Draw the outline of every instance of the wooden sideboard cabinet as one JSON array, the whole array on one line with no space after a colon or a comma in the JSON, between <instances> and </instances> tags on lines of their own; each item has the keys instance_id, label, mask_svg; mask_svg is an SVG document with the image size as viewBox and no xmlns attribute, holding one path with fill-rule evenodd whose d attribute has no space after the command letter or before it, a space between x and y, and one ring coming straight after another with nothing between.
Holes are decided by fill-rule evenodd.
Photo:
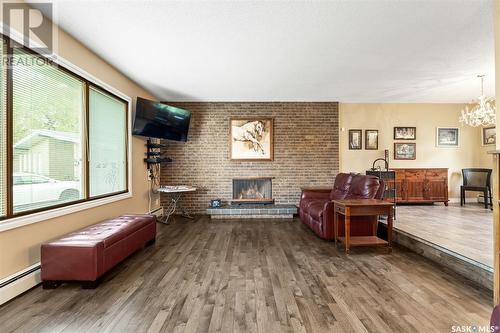
<instances>
[{"instance_id":1,"label":"wooden sideboard cabinet","mask_svg":"<svg viewBox=\"0 0 500 333\"><path fill-rule=\"evenodd\" d=\"M443 202L447 207L448 203L448 168L392 168L395 172L395 180L393 184L388 184L396 187L396 203L424 203Z\"/></svg>"}]
</instances>

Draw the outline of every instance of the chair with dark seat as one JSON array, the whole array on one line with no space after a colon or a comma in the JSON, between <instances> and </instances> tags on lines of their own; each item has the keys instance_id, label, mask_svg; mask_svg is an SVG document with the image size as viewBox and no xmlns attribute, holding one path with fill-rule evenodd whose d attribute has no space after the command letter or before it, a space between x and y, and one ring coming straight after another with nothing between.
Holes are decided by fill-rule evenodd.
<instances>
[{"instance_id":1,"label":"chair with dark seat","mask_svg":"<svg viewBox=\"0 0 500 333\"><path fill-rule=\"evenodd\" d=\"M493 209L491 189L491 179L492 169L478 168L469 168L465 169L462 169L463 180L463 184L460 188L461 206L465 204L466 199L465 195L467 191L473 191L482 192L484 196L484 200L485 208L488 209L488 198L489 200L489 204L492 210Z\"/></svg>"}]
</instances>

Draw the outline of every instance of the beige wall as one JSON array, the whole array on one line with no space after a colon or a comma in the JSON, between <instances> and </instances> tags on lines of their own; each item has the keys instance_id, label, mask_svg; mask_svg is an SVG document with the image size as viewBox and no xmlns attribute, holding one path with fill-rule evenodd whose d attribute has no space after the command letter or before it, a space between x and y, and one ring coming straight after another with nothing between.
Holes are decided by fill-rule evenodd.
<instances>
[{"instance_id":1,"label":"beige wall","mask_svg":"<svg viewBox=\"0 0 500 333\"><path fill-rule=\"evenodd\" d=\"M145 213L148 209L148 183L146 179L146 167L143 160L145 149L143 140L132 137L132 177L133 197L128 199L54 219L49 220L10 230L0 233L0 279L23 269L39 261L39 247L41 243L48 240L107 218L125 213ZM58 53L62 57L118 90L134 99L133 104L135 104L135 97L139 96L147 98L155 98L101 59L63 31L59 31L58 36L59 40Z\"/></svg>"},{"instance_id":2,"label":"beige wall","mask_svg":"<svg viewBox=\"0 0 500 333\"><path fill-rule=\"evenodd\" d=\"M459 187L461 183L461 169L469 167L492 167L491 159L486 153L492 146L482 147L481 142L481 128L461 127L458 120L463 104L354 104L340 103L340 171L346 171L363 172L370 168L374 159L384 156L384 149L390 149L390 166L395 167L444 167L449 168L449 180L450 198L459 198ZM393 160L394 147L393 130L394 126L410 126L417 127L417 137L416 141L417 159L413 161ZM379 151L363 150L348 150L348 129L379 129ZM435 143L436 127L460 127L460 148L437 148Z\"/></svg>"}]
</instances>

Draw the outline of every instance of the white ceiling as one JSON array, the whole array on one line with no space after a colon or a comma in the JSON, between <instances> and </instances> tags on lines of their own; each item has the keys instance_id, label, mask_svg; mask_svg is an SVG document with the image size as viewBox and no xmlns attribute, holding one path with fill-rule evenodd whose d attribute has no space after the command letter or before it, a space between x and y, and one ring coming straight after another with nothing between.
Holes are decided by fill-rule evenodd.
<instances>
[{"instance_id":1,"label":"white ceiling","mask_svg":"<svg viewBox=\"0 0 500 333\"><path fill-rule=\"evenodd\" d=\"M244 101L330 101L353 102L468 102L479 95L479 82L475 75L482 73L487 75L486 90L489 96L494 95L494 58L492 1L459 0L399 1L382 0L348 1L226 1L214 2L116 1L56 1L56 23L111 64L163 100Z\"/></svg>"}]
</instances>

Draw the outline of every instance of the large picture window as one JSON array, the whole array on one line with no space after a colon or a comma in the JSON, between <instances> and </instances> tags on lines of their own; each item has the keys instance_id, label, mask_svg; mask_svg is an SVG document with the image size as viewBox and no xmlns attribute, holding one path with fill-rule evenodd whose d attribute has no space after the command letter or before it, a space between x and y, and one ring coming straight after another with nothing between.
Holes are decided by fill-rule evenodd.
<instances>
[{"instance_id":1,"label":"large picture window","mask_svg":"<svg viewBox=\"0 0 500 333\"><path fill-rule=\"evenodd\" d=\"M0 52L5 57L8 51L11 61L1 61L0 70L0 219L8 218L126 192L128 188L127 179L127 151L128 129L127 120L128 102L63 67L55 65L30 50L20 47L7 49L8 41L4 36L0 45Z\"/></svg>"},{"instance_id":2,"label":"large picture window","mask_svg":"<svg viewBox=\"0 0 500 333\"><path fill-rule=\"evenodd\" d=\"M124 191L126 188L126 130L127 126L126 113L126 109L127 105L122 101L115 98L108 94L94 88L90 88L89 93L89 154L90 196L92 197Z\"/></svg>"},{"instance_id":3,"label":"large picture window","mask_svg":"<svg viewBox=\"0 0 500 333\"><path fill-rule=\"evenodd\" d=\"M83 198L82 173L82 119L84 108L84 82L49 64L34 64L35 56L14 48L14 59L12 68L13 92L12 122L13 134L13 213L40 208L71 201L75 201Z\"/></svg>"}]
</instances>

